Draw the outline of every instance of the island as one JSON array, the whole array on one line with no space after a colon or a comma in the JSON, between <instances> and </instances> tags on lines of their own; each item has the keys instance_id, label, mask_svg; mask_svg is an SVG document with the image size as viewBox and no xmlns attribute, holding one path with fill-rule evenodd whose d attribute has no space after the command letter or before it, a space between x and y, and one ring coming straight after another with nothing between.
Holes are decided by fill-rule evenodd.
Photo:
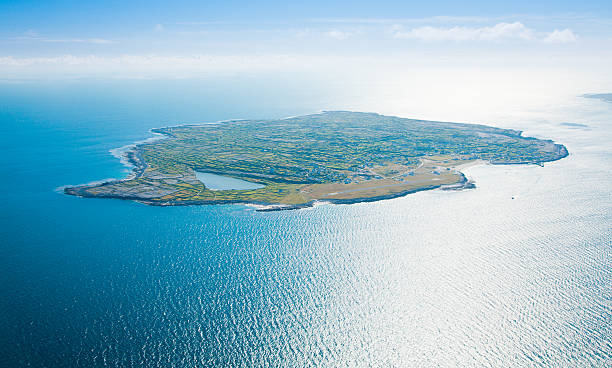
<instances>
[{"instance_id":1,"label":"island","mask_svg":"<svg viewBox=\"0 0 612 368\"><path fill-rule=\"evenodd\" d=\"M493 164L539 164L560 159L569 154L565 147L552 141L522 136L521 131L472 124L426 121L370 113L343 111L328 111L304 116L269 120L237 120L195 125L184 125L152 129L165 138L134 145L123 153L132 167L132 174L123 179L63 188L66 194L87 197L126 199L159 206L218 204L249 204L257 206L259 210L275 210L307 207L319 202L352 203L392 198L419 191L435 189L455 190L474 186L459 169L474 162L487 162ZM232 183L223 188L223 177Z\"/></svg>"},{"instance_id":2,"label":"island","mask_svg":"<svg viewBox=\"0 0 612 368\"><path fill-rule=\"evenodd\" d=\"M592 93L590 94L585 94L581 96L587 98L598 99L607 102L612 102L612 93Z\"/></svg>"}]
</instances>

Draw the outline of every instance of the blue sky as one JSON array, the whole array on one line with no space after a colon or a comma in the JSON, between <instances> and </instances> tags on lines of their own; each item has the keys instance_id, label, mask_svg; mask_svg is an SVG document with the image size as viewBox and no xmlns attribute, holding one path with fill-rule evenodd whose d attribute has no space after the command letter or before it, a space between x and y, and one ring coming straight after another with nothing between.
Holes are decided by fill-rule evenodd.
<instances>
[{"instance_id":1,"label":"blue sky","mask_svg":"<svg viewBox=\"0 0 612 368\"><path fill-rule=\"evenodd\" d=\"M18 33L30 29L56 34L75 36L79 33L93 33L116 36L139 34L156 24L200 22L230 22L241 28L256 24L298 24L317 19L361 19L426 18L438 16L473 17L544 16L567 16L572 15L609 17L612 13L612 6L609 1L522 1L502 2L482 1L470 2L448 1L315 1L298 2L276 1L184 1L180 2L166 1L54 1L2 0L0 4L0 28L3 33Z\"/></svg>"},{"instance_id":2,"label":"blue sky","mask_svg":"<svg viewBox=\"0 0 612 368\"><path fill-rule=\"evenodd\" d=\"M5 0L0 3L0 23L5 30L19 31L20 27L39 28L49 31L61 29L78 31L88 28L98 31L107 30L111 26L120 31L135 31L160 22L217 21L250 22L270 22L303 20L309 18L422 18L442 15L457 16L494 16L518 14L545 15L553 15L574 13L610 16L612 8L609 1L480 1L467 2L453 1L316 1L299 2L277 1L159 1L52 1Z\"/></svg>"},{"instance_id":3,"label":"blue sky","mask_svg":"<svg viewBox=\"0 0 612 368\"><path fill-rule=\"evenodd\" d=\"M266 69L335 68L348 64L366 66L392 60L427 65L449 63L455 65L551 65L566 64L584 68L601 67L612 59L612 6L609 1L525 1L503 2L480 1L472 2L442 1L319 1L297 2L263 1L226 1L222 2L186 1L179 3L164 1L21 1L0 1L0 77L89 73L123 75L145 72L154 75L229 70L238 71Z\"/></svg>"}]
</instances>

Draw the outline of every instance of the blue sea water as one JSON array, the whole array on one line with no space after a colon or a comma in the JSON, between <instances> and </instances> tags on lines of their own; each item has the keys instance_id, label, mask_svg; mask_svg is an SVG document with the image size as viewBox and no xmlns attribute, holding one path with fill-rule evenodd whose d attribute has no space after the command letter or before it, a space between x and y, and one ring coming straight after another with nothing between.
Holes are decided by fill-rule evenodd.
<instances>
[{"instance_id":1,"label":"blue sea water","mask_svg":"<svg viewBox=\"0 0 612 368\"><path fill-rule=\"evenodd\" d=\"M500 122L505 126L526 130L526 134L554 139L567 145L571 156L544 166L474 166L464 171L477 182L477 189L455 192L429 191L387 201L349 205L323 205L303 210L260 213L243 206L152 207L128 201L78 198L61 194L57 187L125 176L125 168L108 151L149 137L148 129L162 126L237 118L279 117L303 114L327 108L325 94L309 89L302 91L260 90L222 87L228 84L147 81L77 82L1 84L0 89L1 196L0 229L0 365L48 367L345 366L415 367L494 366L605 366L612 360L612 104L579 98Z\"/></svg>"}]
</instances>

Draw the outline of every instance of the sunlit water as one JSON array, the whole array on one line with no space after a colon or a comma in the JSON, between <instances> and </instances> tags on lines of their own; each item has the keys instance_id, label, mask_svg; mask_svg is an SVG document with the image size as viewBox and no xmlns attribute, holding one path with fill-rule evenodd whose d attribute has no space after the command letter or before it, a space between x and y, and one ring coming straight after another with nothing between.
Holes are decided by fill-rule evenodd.
<instances>
[{"instance_id":1,"label":"sunlit water","mask_svg":"<svg viewBox=\"0 0 612 368\"><path fill-rule=\"evenodd\" d=\"M296 106L294 94L263 105L252 102L255 95L226 100L224 107L204 91L186 103L171 87L158 94L134 87L118 97L116 88L86 88L79 84L66 87L2 86L0 108L2 147L2 210L0 214L0 366L126 366L179 367L212 366L339 366L412 367L605 366L610 363L612 327L612 105L576 97L561 102L474 115L475 121L527 130L528 135L551 138L568 146L570 157L544 166L477 166L464 170L477 183L477 189L455 192L431 191L379 202L350 205L323 205L303 210L263 213L241 206L152 207L127 201L77 198L55 192L56 187L125 175L120 162L107 151L148 137L147 129L165 125L246 117L280 117L344 106L321 106L318 100ZM589 125L585 127L561 125L566 122ZM375 109L370 101L362 109Z\"/></svg>"}]
</instances>

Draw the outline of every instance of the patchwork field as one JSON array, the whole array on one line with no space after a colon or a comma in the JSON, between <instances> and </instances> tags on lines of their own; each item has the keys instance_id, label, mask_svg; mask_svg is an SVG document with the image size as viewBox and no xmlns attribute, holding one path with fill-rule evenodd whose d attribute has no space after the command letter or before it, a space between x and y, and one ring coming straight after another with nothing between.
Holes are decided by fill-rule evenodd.
<instances>
[{"instance_id":1,"label":"patchwork field","mask_svg":"<svg viewBox=\"0 0 612 368\"><path fill-rule=\"evenodd\" d=\"M519 131L476 125L415 120L369 113L338 111L277 120L245 120L161 128L152 131L165 135L166 139L137 145L125 154L134 167L134 173L127 179L65 188L65 193L79 196L128 199L154 205L176 205L230 203L248 203L290 208L310 205L316 201L347 203L390 198L421 190L450 186L456 188L466 184L466 178L455 168L475 160L481 160L496 164L540 164L567 156L566 148L549 140L523 137ZM196 178L195 171L219 174L260 184L263 188L248 190L212 190Z\"/></svg>"}]
</instances>

